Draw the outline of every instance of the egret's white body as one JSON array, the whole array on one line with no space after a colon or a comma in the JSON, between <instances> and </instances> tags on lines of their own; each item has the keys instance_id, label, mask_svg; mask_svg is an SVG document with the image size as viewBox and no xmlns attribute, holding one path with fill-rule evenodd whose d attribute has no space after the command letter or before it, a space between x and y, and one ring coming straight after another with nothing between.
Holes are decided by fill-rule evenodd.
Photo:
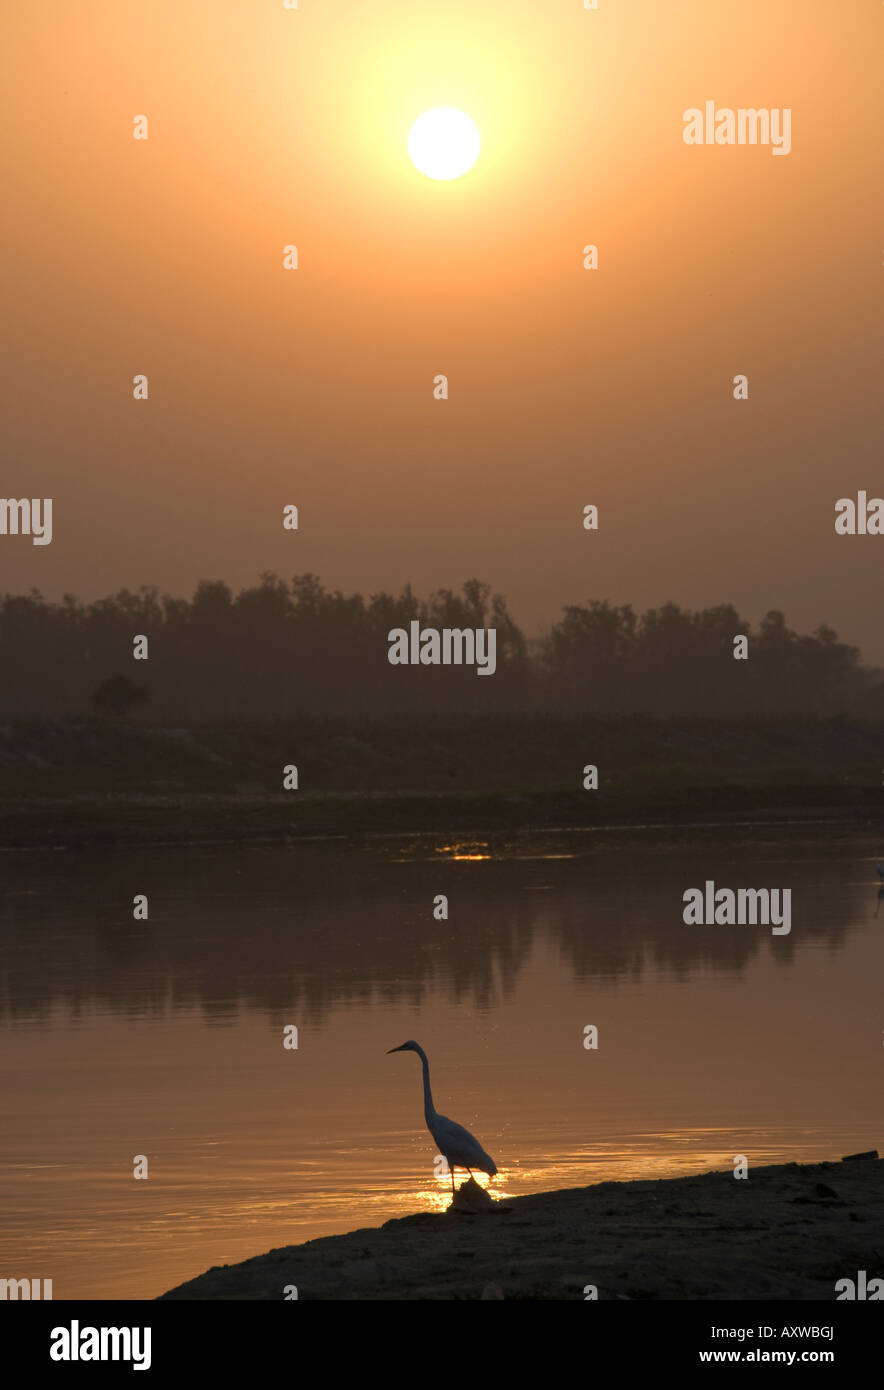
<instances>
[{"instance_id":1,"label":"egret's white body","mask_svg":"<svg viewBox=\"0 0 884 1390\"><path fill-rule=\"evenodd\" d=\"M430 1086L428 1058L422 1048L412 1039L399 1047L389 1050L389 1053L408 1050L418 1053L422 1063L425 1122L440 1152L446 1158L452 1182L452 1195L454 1195L454 1167L459 1166L470 1172L474 1168L493 1177L498 1172L494 1162L471 1133L462 1126L437 1112L433 1104Z\"/></svg>"}]
</instances>

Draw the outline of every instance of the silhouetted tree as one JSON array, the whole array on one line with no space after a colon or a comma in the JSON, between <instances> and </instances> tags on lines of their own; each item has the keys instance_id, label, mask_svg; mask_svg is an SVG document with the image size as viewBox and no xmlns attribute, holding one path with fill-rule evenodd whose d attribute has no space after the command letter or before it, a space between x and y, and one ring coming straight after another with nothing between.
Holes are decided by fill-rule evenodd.
<instances>
[{"instance_id":1,"label":"silhouetted tree","mask_svg":"<svg viewBox=\"0 0 884 1390\"><path fill-rule=\"evenodd\" d=\"M476 578L420 598L408 584L398 593L342 594L308 572L286 580L268 571L257 584L234 593L223 581L201 581L190 599L163 595L151 585L85 604L68 594L55 605L36 592L0 599L0 718L73 716L91 701L96 711L121 718L145 703L148 694L121 675L106 678L139 633L150 641L150 717L165 722L230 719L276 719L296 714L337 716L357 713L388 719L400 715L486 714L490 717L531 710L557 714L687 716L884 715L882 673L862 668L858 650L845 644L824 624L808 635L790 631L781 612L769 612L756 631L727 603L692 612L669 602L643 613L596 599L566 606L547 638L528 644L500 594ZM496 628L497 674L480 680L468 667L390 666L388 632L414 621L429 627ZM734 661L733 640L739 633L750 637L750 660Z\"/></svg>"},{"instance_id":2,"label":"silhouetted tree","mask_svg":"<svg viewBox=\"0 0 884 1390\"><path fill-rule=\"evenodd\" d=\"M148 693L145 687L136 686L128 677L117 674L102 681L92 694L92 703L101 714L120 718L148 701Z\"/></svg>"}]
</instances>

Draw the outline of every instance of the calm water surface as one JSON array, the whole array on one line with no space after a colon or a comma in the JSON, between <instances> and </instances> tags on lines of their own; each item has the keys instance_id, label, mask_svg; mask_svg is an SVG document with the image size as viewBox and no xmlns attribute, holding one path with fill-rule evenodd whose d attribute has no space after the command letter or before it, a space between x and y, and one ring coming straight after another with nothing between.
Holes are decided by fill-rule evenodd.
<instances>
[{"instance_id":1,"label":"calm water surface","mask_svg":"<svg viewBox=\"0 0 884 1390\"><path fill-rule=\"evenodd\" d=\"M880 912L872 841L832 841L823 828L705 836L695 845L591 834L523 836L506 846L383 839L357 849L324 845L3 854L0 929L0 1276L53 1278L55 1298L150 1298L213 1265L235 1262L272 1248L445 1206L448 1184L433 1177L434 1146L424 1127L418 1058L386 1050L415 1037L430 1054L436 1107L473 1130L499 1165L493 1191L510 1195L617 1179L728 1169L741 1152L753 1163L822 1159L881 1145L883 908ZM787 938L762 927L685 927L682 893L710 878L727 887L791 887L793 927ZM149 895L149 921L132 920L132 899ZM434 896L449 895L449 921L433 920ZM150 1163L147 1181L133 1180L133 1160L143 1153ZM297 1052L281 1045L288 1023L300 1029ZM599 1028L598 1051L582 1046L588 1023Z\"/></svg>"}]
</instances>

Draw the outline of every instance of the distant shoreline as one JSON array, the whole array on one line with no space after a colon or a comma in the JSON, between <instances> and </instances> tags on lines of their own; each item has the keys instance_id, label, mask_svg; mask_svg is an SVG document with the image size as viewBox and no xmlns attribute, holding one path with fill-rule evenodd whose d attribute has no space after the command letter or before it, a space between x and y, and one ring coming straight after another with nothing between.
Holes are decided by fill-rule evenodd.
<instances>
[{"instance_id":1,"label":"distant shoreline","mask_svg":"<svg viewBox=\"0 0 884 1390\"><path fill-rule=\"evenodd\" d=\"M721 793L639 804L620 799L600 799L592 816L573 797L533 796L510 798L477 795L301 795L296 802L282 796L267 799L205 795L143 798L116 795L41 799L12 803L0 801L0 849L82 849L131 845L290 844L442 835L463 837L532 834L564 835L597 832L612 836L667 835L678 837L738 829L829 827L843 831L871 833L884 825L884 807L875 796L837 801L837 788L813 788L813 795L781 801L769 790L724 788Z\"/></svg>"},{"instance_id":2,"label":"distant shoreline","mask_svg":"<svg viewBox=\"0 0 884 1390\"><path fill-rule=\"evenodd\" d=\"M690 1177L614 1182L519 1197L476 1215L419 1213L369 1228L276 1249L235 1265L216 1267L160 1296L165 1300L283 1300L286 1286L296 1286L298 1300L479 1300L483 1297L525 1300L583 1300L593 1284L600 1300L836 1300L838 1281L884 1278L884 1159L750 1167L748 1179L737 1180L730 1169Z\"/></svg>"},{"instance_id":3,"label":"distant shoreline","mask_svg":"<svg viewBox=\"0 0 884 1390\"><path fill-rule=\"evenodd\" d=\"M0 725L0 848L104 847L120 844L269 843L382 835L486 835L571 829L625 832L653 825L677 832L731 822L765 824L816 821L867 827L884 826L884 723L823 719L766 720L515 717L292 719L266 723L220 722L175 728L124 719L36 720Z\"/></svg>"}]
</instances>

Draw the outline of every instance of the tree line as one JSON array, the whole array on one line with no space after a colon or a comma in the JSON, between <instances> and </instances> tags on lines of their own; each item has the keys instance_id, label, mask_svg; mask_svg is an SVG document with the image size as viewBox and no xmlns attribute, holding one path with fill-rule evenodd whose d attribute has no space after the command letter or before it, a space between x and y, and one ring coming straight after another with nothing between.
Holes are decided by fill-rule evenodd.
<instances>
[{"instance_id":1,"label":"tree line","mask_svg":"<svg viewBox=\"0 0 884 1390\"><path fill-rule=\"evenodd\" d=\"M862 666L858 648L846 645L824 624L808 635L792 631L779 611L769 612L754 631L729 604L693 611L669 603L642 613L598 599L565 607L545 638L528 641L510 614L505 598L477 579L421 598L407 585L399 594L349 595L328 588L312 573L285 580L266 572L257 584L234 593L223 581L201 582L190 599L174 597L148 586L84 604L70 594L53 604L35 590L28 595L6 595L0 602L0 717L122 716L160 722L282 718L293 714L368 715L523 712L625 716L780 716L786 714L879 717L884 713L884 673ZM387 633L415 621L436 629L494 627L497 632L497 672L484 680L468 667L390 666ZM148 661L133 659L134 637L147 638ZM735 660L735 637L748 637L748 660Z\"/></svg>"}]
</instances>

